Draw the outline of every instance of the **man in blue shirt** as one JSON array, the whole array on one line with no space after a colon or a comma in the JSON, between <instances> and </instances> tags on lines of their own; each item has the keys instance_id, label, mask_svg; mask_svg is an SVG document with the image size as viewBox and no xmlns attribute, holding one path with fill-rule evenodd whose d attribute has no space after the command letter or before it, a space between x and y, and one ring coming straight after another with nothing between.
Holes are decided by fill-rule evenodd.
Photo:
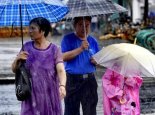
<instances>
[{"instance_id":1,"label":"man in blue shirt","mask_svg":"<svg viewBox=\"0 0 155 115\"><path fill-rule=\"evenodd\" d=\"M83 115L96 115L96 108L98 100L97 89L97 83L95 78L94 73L96 70L95 65L96 67L96 63L92 57L92 55L98 52L99 50L98 44L96 39L93 37L89 35L91 22L91 17L87 16L85 17L75 17L74 20L73 24L75 31L75 32L65 35L63 39L62 38L61 46L63 54L63 59L65 63L65 67L67 74L66 94L65 103L65 115L80 115L80 104L81 102L83 113Z\"/></svg>"}]
</instances>

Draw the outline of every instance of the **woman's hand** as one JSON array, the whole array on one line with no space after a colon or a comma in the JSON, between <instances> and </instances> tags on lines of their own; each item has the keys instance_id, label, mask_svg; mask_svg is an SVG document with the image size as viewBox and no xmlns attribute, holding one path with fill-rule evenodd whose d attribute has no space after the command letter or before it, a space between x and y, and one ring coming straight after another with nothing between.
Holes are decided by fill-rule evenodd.
<instances>
[{"instance_id":1,"label":"woman's hand","mask_svg":"<svg viewBox=\"0 0 155 115\"><path fill-rule=\"evenodd\" d=\"M61 85L59 87L60 98L63 99L66 95L66 91L65 86Z\"/></svg>"},{"instance_id":2,"label":"woman's hand","mask_svg":"<svg viewBox=\"0 0 155 115\"><path fill-rule=\"evenodd\" d=\"M66 83L66 73L64 68L64 64L62 63L58 63L56 66L57 71L59 79L59 88L60 98L63 99L66 95L66 87L65 89Z\"/></svg>"},{"instance_id":3,"label":"woman's hand","mask_svg":"<svg viewBox=\"0 0 155 115\"><path fill-rule=\"evenodd\" d=\"M17 56L13 63L12 64L12 71L15 73L19 63L19 60L26 60L28 56L28 52L24 51L21 51Z\"/></svg>"},{"instance_id":4,"label":"woman's hand","mask_svg":"<svg viewBox=\"0 0 155 115\"><path fill-rule=\"evenodd\" d=\"M26 60L28 56L28 52L24 51L22 51L17 55L16 59L17 61L20 60Z\"/></svg>"}]
</instances>

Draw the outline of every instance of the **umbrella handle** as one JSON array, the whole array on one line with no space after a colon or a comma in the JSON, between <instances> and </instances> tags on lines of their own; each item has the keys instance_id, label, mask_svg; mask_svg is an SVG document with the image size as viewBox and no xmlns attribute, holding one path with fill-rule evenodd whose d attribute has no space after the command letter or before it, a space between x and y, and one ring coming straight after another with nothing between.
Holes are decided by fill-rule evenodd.
<instances>
[{"instance_id":1,"label":"umbrella handle","mask_svg":"<svg viewBox=\"0 0 155 115\"><path fill-rule=\"evenodd\" d=\"M136 37L133 44L135 44L135 46L137 42L137 38Z\"/></svg>"}]
</instances>

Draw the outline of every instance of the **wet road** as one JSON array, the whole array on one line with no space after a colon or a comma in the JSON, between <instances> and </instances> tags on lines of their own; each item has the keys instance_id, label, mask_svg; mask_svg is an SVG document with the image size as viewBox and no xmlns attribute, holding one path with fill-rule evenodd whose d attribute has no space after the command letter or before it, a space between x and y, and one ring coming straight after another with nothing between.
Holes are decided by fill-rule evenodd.
<instances>
[{"instance_id":1,"label":"wet road","mask_svg":"<svg viewBox=\"0 0 155 115\"><path fill-rule=\"evenodd\" d=\"M19 115L20 104L21 103L17 101L15 95L15 91L13 83L12 85L0 85L0 115Z\"/></svg>"},{"instance_id":2,"label":"wet road","mask_svg":"<svg viewBox=\"0 0 155 115\"><path fill-rule=\"evenodd\" d=\"M17 101L17 100L15 96L15 89L13 84L9 84L11 85L0 85L0 115L19 115L20 107L20 101ZM97 115L103 115L102 104L102 98L100 93L101 93L100 89L98 90L99 92L99 100L97 110ZM62 106L64 107L63 100L62 102ZM101 80L97 81L100 82L100 81ZM100 84L99 87L101 87Z\"/></svg>"}]
</instances>

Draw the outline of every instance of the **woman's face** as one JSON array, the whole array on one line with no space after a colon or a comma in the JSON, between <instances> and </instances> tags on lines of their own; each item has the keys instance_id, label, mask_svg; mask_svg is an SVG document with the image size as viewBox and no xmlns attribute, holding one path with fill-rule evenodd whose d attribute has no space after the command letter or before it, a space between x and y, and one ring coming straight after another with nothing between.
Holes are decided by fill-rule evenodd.
<instances>
[{"instance_id":1,"label":"woman's face","mask_svg":"<svg viewBox=\"0 0 155 115\"><path fill-rule=\"evenodd\" d=\"M91 22L90 21L81 19L82 20L79 20L77 24L75 26L75 30L77 35L82 38L85 37L85 33L86 35L87 36L90 30L90 26ZM84 24L85 24L85 25L84 26Z\"/></svg>"},{"instance_id":2,"label":"woman's face","mask_svg":"<svg viewBox=\"0 0 155 115\"><path fill-rule=\"evenodd\" d=\"M31 23L29 27L29 34L32 40L36 40L40 39L44 36L44 32L39 30L39 26L37 24Z\"/></svg>"}]
</instances>

